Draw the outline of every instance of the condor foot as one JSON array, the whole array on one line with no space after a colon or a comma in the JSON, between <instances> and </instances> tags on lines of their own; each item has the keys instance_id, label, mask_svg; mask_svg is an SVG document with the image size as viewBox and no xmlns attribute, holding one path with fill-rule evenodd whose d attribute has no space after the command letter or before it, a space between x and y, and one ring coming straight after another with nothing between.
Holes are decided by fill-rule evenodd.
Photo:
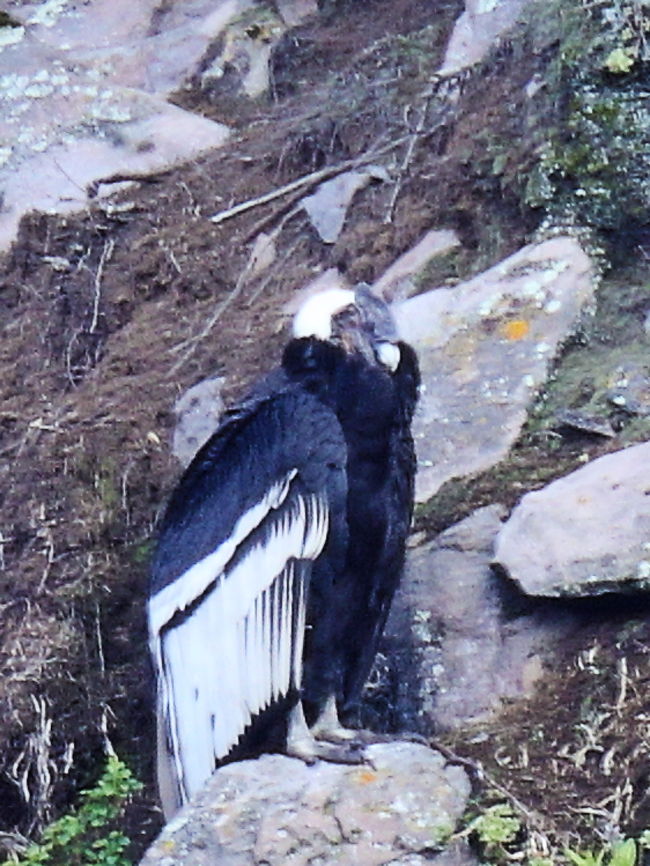
<instances>
[{"instance_id":1,"label":"condor foot","mask_svg":"<svg viewBox=\"0 0 650 866\"><path fill-rule=\"evenodd\" d=\"M286 744L286 754L300 759L309 764L322 760L334 763L351 764L361 764L365 762L363 751L364 744L357 741L355 737L356 732L347 730L338 725L338 719L334 725L331 718L325 720L322 716L312 730L307 727L302 707L299 702L291 713Z\"/></svg>"},{"instance_id":2,"label":"condor foot","mask_svg":"<svg viewBox=\"0 0 650 866\"><path fill-rule=\"evenodd\" d=\"M375 744L403 742L411 742L429 746L428 738L413 732L379 733L366 729L356 729L340 728L332 731L327 731L321 734L313 731L318 739L335 742L344 741L359 748Z\"/></svg>"},{"instance_id":3,"label":"condor foot","mask_svg":"<svg viewBox=\"0 0 650 866\"><path fill-rule=\"evenodd\" d=\"M425 745L429 745L427 738L414 732L378 733L365 729L361 729L353 732L355 735L355 741L367 745L383 743L410 742Z\"/></svg>"},{"instance_id":4,"label":"condor foot","mask_svg":"<svg viewBox=\"0 0 650 866\"><path fill-rule=\"evenodd\" d=\"M287 744L286 753L290 756L298 758L310 765L320 760L333 763L356 765L366 763L363 746L356 743L335 743L320 741L310 737L305 739L297 740Z\"/></svg>"}]
</instances>

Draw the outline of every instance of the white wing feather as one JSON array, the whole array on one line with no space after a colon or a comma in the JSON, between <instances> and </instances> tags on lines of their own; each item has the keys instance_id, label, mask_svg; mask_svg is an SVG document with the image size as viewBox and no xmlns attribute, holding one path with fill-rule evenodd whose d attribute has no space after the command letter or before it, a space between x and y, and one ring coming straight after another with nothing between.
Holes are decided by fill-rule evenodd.
<instances>
[{"instance_id":1,"label":"white wing feather","mask_svg":"<svg viewBox=\"0 0 650 866\"><path fill-rule=\"evenodd\" d=\"M150 639L159 681L159 700L180 797L184 802L204 784L218 760L226 756L254 717L300 682L306 600L302 572L294 567L295 560L315 559L323 549L328 533L327 505L316 496L295 495L287 502L295 469L268 491L265 497L239 519L229 539L152 597L149 606ZM263 542L255 543L232 565L233 557L251 533L265 522L269 529ZM174 623L174 617L193 606L192 611ZM282 513L274 513L286 502Z\"/></svg>"}]
</instances>

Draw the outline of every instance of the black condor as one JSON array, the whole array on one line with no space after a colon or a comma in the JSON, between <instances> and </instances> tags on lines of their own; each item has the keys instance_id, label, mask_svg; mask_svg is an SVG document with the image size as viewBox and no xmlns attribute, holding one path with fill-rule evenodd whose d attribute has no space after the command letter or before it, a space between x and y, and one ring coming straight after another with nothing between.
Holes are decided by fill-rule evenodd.
<instances>
[{"instance_id":1,"label":"black condor","mask_svg":"<svg viewBox=\"0 0 650 866\"><path fill-rule=\"evenodd\" d=\"M160 792L167 817L192 796L220 763L279 747L304 759L361 760L354 734L339 725L338 712L350 707L358 697L370 669L402 569L406 539L412 512L415 459L410 427L420 380L415 352L398 338L388 306L362 284L354 291L332 290L310 297L297 314L281 366L260 382L243 402L226 414L216 432L199 452L174 491L161 524L148 606L151 649L157 676Z\"/></svg>"}]
</instances>

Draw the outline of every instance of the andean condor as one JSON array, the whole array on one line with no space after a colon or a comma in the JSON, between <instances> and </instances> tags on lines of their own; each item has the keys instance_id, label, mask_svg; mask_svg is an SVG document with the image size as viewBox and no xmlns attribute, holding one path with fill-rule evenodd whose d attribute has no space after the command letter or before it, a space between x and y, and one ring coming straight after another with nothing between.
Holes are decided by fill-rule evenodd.
<instances>
[{"instance_id":1,"label":"andean condor","mask_svg":"<svg viewBox=\"0 0 650 866\"><path fill-rule=\"evenodd\" d=\"M158 764L161 798L168 817L203 785L219 763L268 750L278 735L286 752L306 759L359 760L345 744L353 733L339 726L337 710L349 708L358 697L371 666L403 564L405 541L412 513L415 460L410 427L420 378L414 350L398 339L388 306L362 284L355 291L331 290L310 298L297 314L281 367L264 379L241 404L227 413L215 434L199 452L172 495L160 529L148 606L150 642L158 684Z\"/></svg>"}]
</instances>

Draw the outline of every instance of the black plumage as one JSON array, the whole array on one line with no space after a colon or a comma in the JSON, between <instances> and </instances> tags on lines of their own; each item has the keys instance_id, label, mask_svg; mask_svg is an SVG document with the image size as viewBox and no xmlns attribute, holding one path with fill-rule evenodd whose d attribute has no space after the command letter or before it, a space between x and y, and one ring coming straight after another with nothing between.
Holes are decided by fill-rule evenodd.
<instances>
[{"instance_id":1,"label":"black plumage","mask_svg":"<svg viewBox=\"0 0 650 866\"><path fill-rule=\"evenodd\" d=\"M158 681L159 769L161 796L168 815L196 791L219 763L281 744L293 755L349 759L348 733L338 725L337 710L350 708L358 698L373 661L401 570L412 509L415 460L410 428L419 380L414 350L398 341L388 307L362 286L355 292L325 292L299 313L280 368L263 380L246 400L226 415L218 430L197 455L173 493L162 523L154 561L149 613L151 645Z\"/></svg>"}]
</instances>

